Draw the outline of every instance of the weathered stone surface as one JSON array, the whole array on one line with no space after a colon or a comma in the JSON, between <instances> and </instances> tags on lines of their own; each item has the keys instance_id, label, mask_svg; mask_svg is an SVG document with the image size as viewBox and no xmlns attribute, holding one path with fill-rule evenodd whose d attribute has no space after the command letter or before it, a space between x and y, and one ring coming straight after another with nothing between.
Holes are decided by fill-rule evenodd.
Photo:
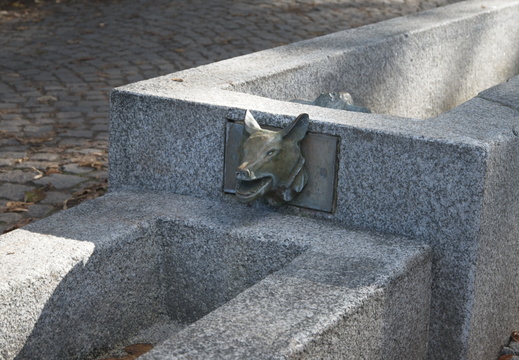
<instances>
[{"instance_id":1,"label":"weathered stone surface","mask_svg":"<svg viewBox=\"0 0 519 360\"><path fill-rule=\"evenodd\" d=\"M514 77L503 83L490 89L484 91L479 94L479 96L485 99L498 102L504 105L513 107L519 111L519 77Z\"/></svg>"},{"instance_id":2,"label":"weathered stone surface","mask_svg":"<svg viewBox=\"0 0 519 360\"><path fill-rule=\"evenodd\" d=\"M164 321L163 313L188 323L200 318L143 358L169 359L175 354L188 354L192 358L250 358L281 357L302 355L332 357L354 354L350 358L357 359L359 353L372 357L387 352L421 358L425 355L429 313L431 252L427 246L405 238L350 230L324 221L291 216L225 203L175 195L153 194L112 193L5 235L0 242L0 275L4 280L0 292L0 316L11 320L0 324L0 348L20 357L57 359L71 356L84 357L96 348L119 343L142 329ZM422 344L411 348L398 346L399 342ZM78 332L78 320L82 327L94 331Z\"/></svg>"},{"instance_id":3,"label":"weathered stone surface","mask_svg":"<svg viewBox=\"0 0 519 360\"><path fill-rule=\"evenodd\" d=\"M337 211L331 216L288 207L279 211L329 218L355 227L416 237L430 244L435 251L429 357L445 359L484 359L495 357L514 325L511 319L519 315L508 298L519 292L519 282L515 273L507 270L508 261L499 261L497 254L519 253L517 217L519 212L519 188L518 138L513 129L517 125L518 111L514 103L515 79L509 81L501 100L494 101L495 94L471 99L487 88L519 73L519 34L515 31L519 2L515 0L499 0L488 7L484 1L463 2L430 12L330 35L189 70L123 87L112 92L111 161L110 183L113 189L163 191L233 201L222 194L225 125L230 110L244 114L246 109L253 110L259 124L282 127L303 111L310 115L309 131L340 136ZM349 113L285 101L296 98L310 98L330 90L349 90L359 104L370 108L374 114ZM482 71L490 63L495 64L490 72ZM502 296L503 288L511 296ZM459 60L470 56L471 62Z\"/></svg>"}]
</instances>

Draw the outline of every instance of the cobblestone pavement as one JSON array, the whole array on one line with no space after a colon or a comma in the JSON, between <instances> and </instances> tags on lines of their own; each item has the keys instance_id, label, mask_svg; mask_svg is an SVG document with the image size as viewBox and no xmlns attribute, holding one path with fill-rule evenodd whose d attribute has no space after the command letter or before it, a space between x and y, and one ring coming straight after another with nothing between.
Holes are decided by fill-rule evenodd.
<instances>
[{"instance_id":1,"label":"cobblestone pavement","mask_svg":"<svg viewBox=\"0 0 519 360\"><path fill-rule=\"evenodd\" d=\"M111 89L121 85L224 59L367 24L447 4L456 0L246 0L181 1L177 0L100 0L85 1L63 0L13 1L0 0L0 234L106 192L108 132L108 96Z\"/></svg>"}]
</instances>

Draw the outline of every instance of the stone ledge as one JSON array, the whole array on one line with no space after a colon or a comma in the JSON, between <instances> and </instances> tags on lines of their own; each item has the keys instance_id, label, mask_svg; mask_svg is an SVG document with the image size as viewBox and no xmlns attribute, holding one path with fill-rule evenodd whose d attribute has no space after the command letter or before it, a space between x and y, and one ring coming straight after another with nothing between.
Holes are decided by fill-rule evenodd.
<instances>
[{"instance_id":1,"label":"stone ledge","mask_svg":"<svg viewBox=\"0 0 519 360\"><path fill-rule=\"evenodd\" d=\"M399 341L413 341L421 345L413 350L417 359L425 355L429 313L431 252L427 246L400 237L353 231L319 220L304 219L241 206L177 195L112 193L2 236L0 252L3 284L0 296L2 318L10 321L1 323L3 358L12 359L16 356L72 359L95 353L95 349L110 347L139 331L138 324L145 327L163 319L166 310L162 277L169 269L161 252L170 251L153 234L168 238L176 236L166 224L174 224L173 229L186 229L207 246L221 249L218 237L231 241L220 261L231 264L239 260L241 251L251 259L256 245L265 246L265 262L273 261L282 249L296 255L295 259L185 329L150 353L147 358L170 359L176 351L188 348L201 358L224 352L233 359L247 353L258 359L267 354L287 355L320 352L349 351L357 357L358 351L367 351L371 354L380 353L381 348L372 346L374 336L398 359L399 348L387 348L396 334ZM211 339L200 343L194 336L213 335ZM235 253L232 246L250 246ZM196 255L197 243L187 248ZM210 277L214 272L195 267ZM189 259L190 253L181 252L182 257Z\"/></svg>"},{"instance_id":2,"label":"stone ledge","mask_svg":"<svg viewBox=\"0 0 519 360\"><path fill-rule=\"evenodd\" d=\"M302 112L310 115L309 132L338 136L340 142L336 208L334 213L324 215L301 208L284 208L280 212L332 219L351 227L398 234L427 242L434 249L429 358L486 359L495 356L508 337L516 309L504 300L498 308L493 305L502 296L503 282L512 297L519 284L500 263L507 264L503 254L519 250L517 220L519 207L509 200L518 198L519 163L513 160L518 148L517 109L515 87L519 66L518 0L474 1L461 2L426 12L337 33L188 70L114 89L111 97L110 162L110 183L113 190L163 191L227 201L223 191L225 124L229 112L241 116L248 108L262 125L282 127ZM372 109L372 114L356 113L288 102L295 98L312 100L321 92L349 91L356 102ZM484 91L511 78L509 83Z\"/></svg>"}]
</instances>

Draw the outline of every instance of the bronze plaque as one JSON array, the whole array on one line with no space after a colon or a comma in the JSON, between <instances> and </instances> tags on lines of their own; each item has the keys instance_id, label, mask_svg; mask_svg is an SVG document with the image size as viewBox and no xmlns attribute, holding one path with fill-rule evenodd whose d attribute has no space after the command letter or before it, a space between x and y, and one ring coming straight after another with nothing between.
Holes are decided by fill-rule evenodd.
<instances>
[{"instance_id":1,"label":"bronze plaque","mask_svg":"<svg viewBox=\"0 0 519 360\"><path fill-rule=\"evenodd\" d=\"M302 153L305 160L305 167L308 174L308 183L300 194L288 204L311 209L328 212L333 212L335 208L336 196L337 172L337 159L339 143L339 137L330 135L308 132L300 144ZM244 137L244 126L242 122L238 122L228 121L226 129L225 161L224 168L224 192L235 194L236 178L236 170L240 163L240 158L239 149ZM279 129L272 128L274 131Z\"/></svg>"}]
</instances>

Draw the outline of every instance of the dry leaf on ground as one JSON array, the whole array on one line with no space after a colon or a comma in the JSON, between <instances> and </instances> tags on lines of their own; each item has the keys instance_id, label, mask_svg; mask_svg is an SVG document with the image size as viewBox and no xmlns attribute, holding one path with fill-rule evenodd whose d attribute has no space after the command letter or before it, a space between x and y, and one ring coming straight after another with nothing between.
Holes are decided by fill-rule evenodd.
<instances>
[{"instance_id":1,"label":"dry leaf on ground","mask_svg":"<svg viewBox=\"0 0 519 360\"><path fill-rule=\"evenodd\" d=\"M54 96L50 95L44 95L37 98L37 99L40 104L52 104L58 100L58 98Z\"/></svg>"},{"instance_id":2,"label":"dry leaf on ground","mask_svg":"<svg viewBox=\"0 0 519 360\"><path fill-rule=\"evenodd\" d=\"M106 155L101 152L85 155L77 155L70 157L70 162L76 163L77 165L85 167L90 167L95 169L100 170L106 167L107 160Z\"/></svg>"},{"instance_id":3,"label":"dry leaf on ground","mask_svg":"<svg viewBox=\"0 0 519 360\"><path fill-rule=\"evenodd\" d=\"M54 167L48 167L45 173L45 175L58 174L59 174L62 172L58 169L60 168Z\"/></svg>"},{"instance_id":4,"label":"dry leaf on ground","mask_svg":"<svg viewBox=\"0 0 519 360\"><path fill-rule=\"evenodd\" d=\"M33 179L36 180L42 178L44 175L45 174L36 168L31 166L31 170L32 168L36 173L37 171L37 175L35 175Z\"/></svg>"},{"instance_id":5,"label":"dry leaf on ground","mask_svg":"<svg viewBox=\"0 0 519 360\"><path fill-rule=\"evenodd\" d=\"M146 343L140 343L131 345L125 347L124 350L126 352L130 355L136 356L136 357L141 355L149 351L153 348L153 345Z\"/></svg>"},{"instance_id":6,"label":"dry leaf on ground","mask_svg":"<svg viewBox=\"0 0 519 360\"><path fill-rule=\"evenodd\" d=\"M42 189L33 189L35 190L26 191L24 197L24 201L27 203L36 203L44 199L45 199L46 195L45 191Z\"/></svg>"},{"instance_id":7,"label":"dry leaf on ground","mask_svg":"<svg viewBox=\"0 0 519 360\"><path fill-rule=\"evenodd\" d=\"M106 193L108 185L105 181L101 183L96 183L76 192L74 192L72 197L66 200L63 204L63 209L67 209L77 205L84 201L96 198Z\"/></svg>"},{"instance_id":8,"label":"dry leaf on ground","mask_svg":"<svg viewBox=\"0 0 519 360\"><path fill-rule=\"evenodd\" d=\"M103 162L99 161L92 161L88 162L82 162L78 163L79 166L88 167L89 167L93 168L97 170L101 170L105 165Z\"/></svg>"},{"instance_id":9,"label":"dry leaf on ground","mask_svg":"<svg viewBox=\"0 0 519 360\"><path fill-rule=\"evenodd\" d=\"M153 345L146 343L140 343L131 345L125 347L124 350L128 355L126 355L119 357L113 357L101 359L104 360L134 360L145 353L153 349Z\"/></svg>"},{"instance_id":10,"label":"dry leaf on ground","mask_svg":"<svg viewBox=\"0 0 519 360\"><path fill-rule=\"evenodd\" d=\"M25 158L21 158L15 159L14 163L17 164L19 164L29 160L29 158L27 157L23 157Z\"/></svg>"},{"instance_id":11,"label":"dry leaf on ground","mask_svg":"<svg viewBox=\"0 0 519 360\"><path fill-rule=\"evenodd\" d=\"M40 137L34 138L22 138L17 136L13 136L14 138L22 144L26 145L27 144L37 144L49 141L53 139L55 135L54 133L50 133L48 134Z\"/></svg>"},{"instance_id":12,"label":"dry leaf on ground","mask_svg":"<svg viewBox=\"0 0 519 360\"><path fill-rule=\"evenodd\" d=\"M10 201L9 201L6 204L5 208L6 208L5 212L27 212L29 206L35 204L31 202Z\"/></svg>"}]
</instances>

